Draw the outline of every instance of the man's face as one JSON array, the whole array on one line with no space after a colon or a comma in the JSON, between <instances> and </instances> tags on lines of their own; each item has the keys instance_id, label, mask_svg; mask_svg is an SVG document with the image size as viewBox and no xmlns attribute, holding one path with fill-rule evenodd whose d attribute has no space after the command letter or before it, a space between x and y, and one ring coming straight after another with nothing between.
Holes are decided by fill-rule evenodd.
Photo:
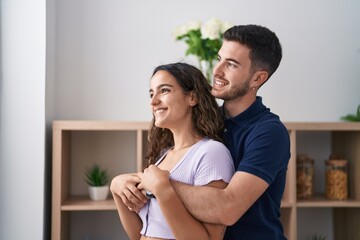
<instances>
[{"instance_id":1,"label":"man's face","mask_svg":"<svg viewBox=\"0 0 360 240\"><path fill-rule=\"evenodd\" d=\"M212 91L212 95L223 100L227 101L242 97L248 93L250 88L250 82L253 74L250 72L251 66L251 61L249 57L250 50L246 46L234 41L228 41L224 40L223 44L218 54L218 62L214 69L214 78Z\"/></svg>"}]
</instances>

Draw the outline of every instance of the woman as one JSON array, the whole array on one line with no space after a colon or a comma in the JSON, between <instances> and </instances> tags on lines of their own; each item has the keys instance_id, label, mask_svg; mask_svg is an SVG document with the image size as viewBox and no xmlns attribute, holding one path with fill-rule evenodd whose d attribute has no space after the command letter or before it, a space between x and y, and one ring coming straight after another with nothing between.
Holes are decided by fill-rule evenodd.
<instances>
[{"instance_id":1,"label":"woman","mask_svg":"<svg viewBox=\"0 0 360 240\"><path fill-rule=\"evenodd\" d=\"M134 174L117 176L112 180L111 189L123 227L131 239L198 239L222 239L225 227L220 225L202 223L192 217L180 200L171 186L170 179L194 185L207 185L224 188L234 172L233 163L229 151L221 142L221 134L223 127L222 118L215 100L210 92L211 88L203 74L196 67L183 63L175 63L156 67L152 76L149 90L153 115L152 125L149 134L149 141L148 152L146 156L150 166L143 174L139 173L138 178L143 179L137 187L145 189L153 194L138 214L128 209L123 202L128 200L126 196L131 192L135 192L135 184L126 185L124 179L128 177L137 178ZM141 181L134 179L134 183Z\"/></svg>"}]
</instances>

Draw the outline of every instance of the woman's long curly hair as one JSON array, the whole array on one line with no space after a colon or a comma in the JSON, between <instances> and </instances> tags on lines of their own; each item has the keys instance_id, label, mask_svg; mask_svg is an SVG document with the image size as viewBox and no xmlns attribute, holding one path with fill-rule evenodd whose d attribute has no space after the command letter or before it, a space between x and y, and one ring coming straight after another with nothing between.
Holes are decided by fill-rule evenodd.
<instances>
[{"instance_id":1,"label":"woman's long curly hair","mask_svg":"<svg viewBox=\"0 0 360 240\"><path fill-rule=\"evenodd\" d=\"M178 62L159 66L154 69L152 76L159 71L166 71L173 76L181 87L185 94L190 94L192 91L197 100L197 104L192 107L192 122L193 128L200 136L205 137L205 136L222 142L222 133L224 126L223 119L218 105L211 93L211 87L200 70L193 66L185 63ZM155 126L155 119L153 115L152 123L149 130L148 139L148 149L145 158L147 165L154 164L163 152L166 149L174 145L173 133L169 129L163 128L159 128Z\"/></svg>"}]
</instances>

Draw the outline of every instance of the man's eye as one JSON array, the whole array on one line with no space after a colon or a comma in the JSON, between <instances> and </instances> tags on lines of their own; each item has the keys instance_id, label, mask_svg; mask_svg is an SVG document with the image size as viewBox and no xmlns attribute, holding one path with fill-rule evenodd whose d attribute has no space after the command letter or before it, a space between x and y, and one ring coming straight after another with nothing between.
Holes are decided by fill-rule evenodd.
<instances>
[{"instance_id":1,"label":"man's eye","mask_svg":"<svg viewBox=\"0 0 360 240\"><path fill-rule=\"evenodd\" d=\"M151 93L149 96L151 97L149 98L153 98L154 94Z\"/></svg>"}]
</instances>

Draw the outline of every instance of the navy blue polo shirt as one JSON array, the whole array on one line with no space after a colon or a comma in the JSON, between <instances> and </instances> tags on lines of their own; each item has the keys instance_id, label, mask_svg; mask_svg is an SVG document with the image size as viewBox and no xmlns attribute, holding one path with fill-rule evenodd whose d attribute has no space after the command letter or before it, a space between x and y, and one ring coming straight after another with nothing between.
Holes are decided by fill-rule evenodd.
<instances>
[{"instance_id":1,"label":"navy blue polo shirt","mask_svg":"<svg viewBox=\"0 0 360 240\"><path fill-rule=\"evenodd\" d=\"M280 205L285 186L287 166L290 156L290 143L288 131L279 118L263 105L261 97L257 97L255 102L246 110L237 116L225 120L224 141L232 155L236 171L243 171L254 175L266 181L269 185L267 189L262 195L234 225L228 227L224 239L227 240L234 240L238 239L247 240L281 240L286 239L283 233L283 228L280 219Z\"/></svg>"}]
</instances>

